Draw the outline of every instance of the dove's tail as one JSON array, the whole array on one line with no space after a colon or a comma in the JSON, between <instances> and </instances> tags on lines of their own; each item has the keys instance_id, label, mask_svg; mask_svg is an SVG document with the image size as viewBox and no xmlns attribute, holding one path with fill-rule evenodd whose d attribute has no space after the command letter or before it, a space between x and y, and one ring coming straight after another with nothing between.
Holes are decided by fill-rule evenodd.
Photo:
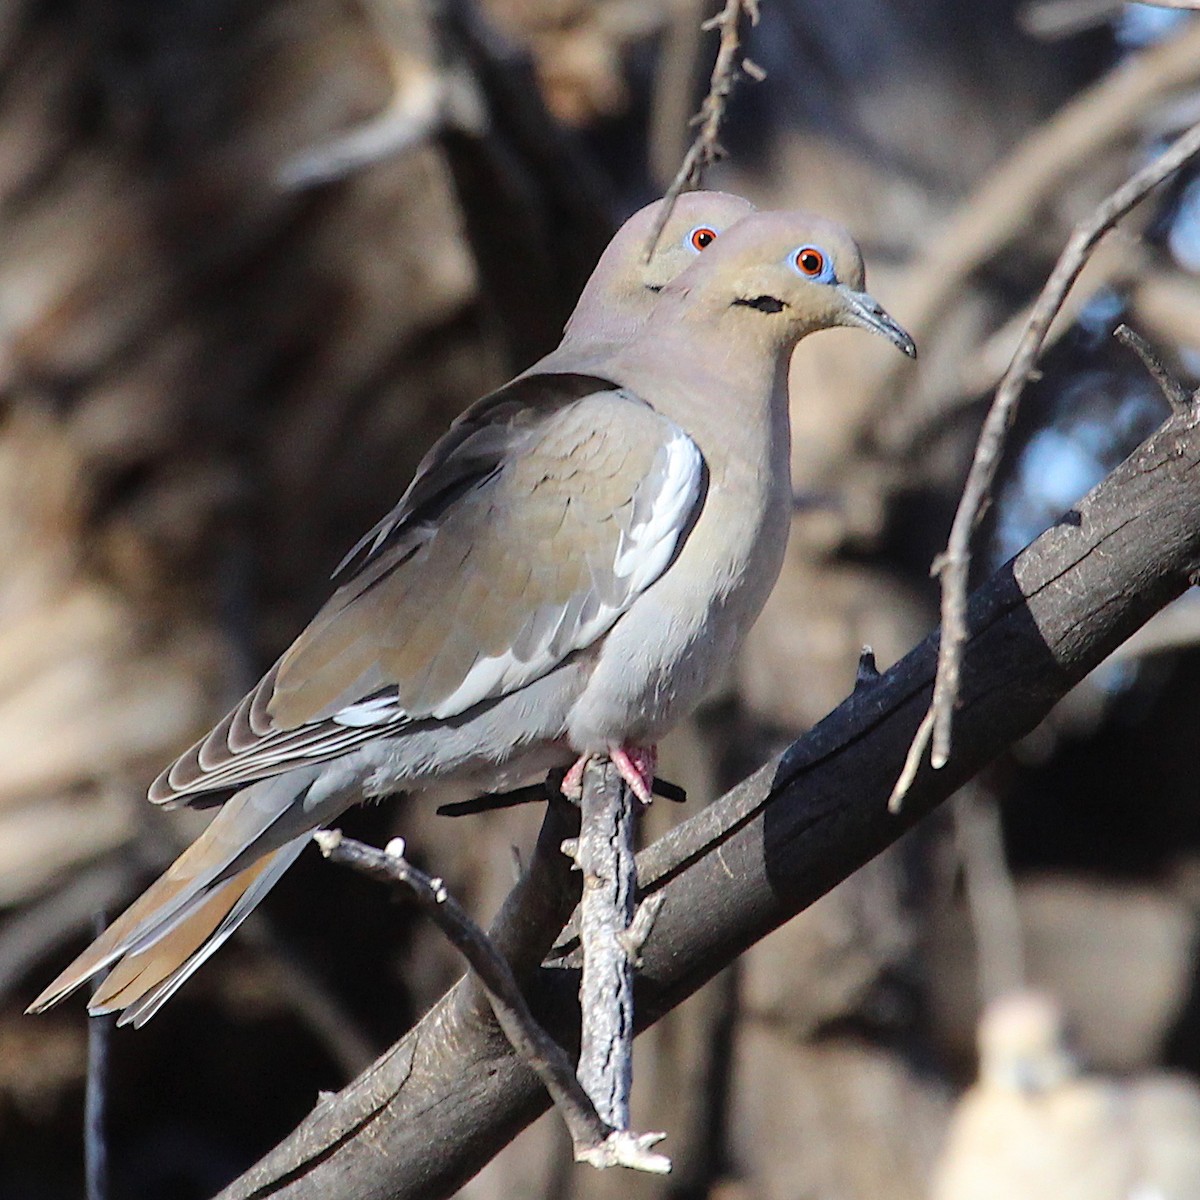
<instances>
[{"instance_id":1,"label":"dove's tail","mask_svg":"<svg viewBox=\"0 0 1200 1200\"><path fill-rule=\"evenodd\" d=\"M49 1008L102 972L111 968L87 1006L91 1015L119 1012L118 1024L139 1026L151 1017L230 936L298 856L324 814L306 813L301 798L313 778L307 775L301 780L279 777L251 785L225 803L203 834L175 860L174 864L40 994L27 1011L36 1012Z\"/></svg>"}]
</instances>

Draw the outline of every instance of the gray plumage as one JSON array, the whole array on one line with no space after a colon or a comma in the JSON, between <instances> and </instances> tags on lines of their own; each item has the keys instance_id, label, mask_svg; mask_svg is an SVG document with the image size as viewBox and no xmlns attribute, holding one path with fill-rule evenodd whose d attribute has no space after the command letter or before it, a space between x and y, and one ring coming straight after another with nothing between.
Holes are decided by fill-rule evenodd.
<instances>
[{"instance_id":1,"label":"gray plumage","mask_svg":"<svg viewBox=\"0 0 1200 1200\"><path fill-rule=\"evenodd\" d=\"M589 285L563 347L537 368L471 408L430 453L401 503L348 555L330 601L249 696L208 736L155 781L152 800L174 805L240 786L205 833L135 905L36 1000L34 1008L48 1006L113 961L119 965L92 1000L92 1011L124 1010L122 1020L145 1020L225 937L290 862L308 833L359 799L456 777L499 788L583 756L651 746L696 705L759 612L780 570L791 512L787 372L791 349L806 333L840 324L871 328L911 354L912 341L862 289L862 263L855 244L840 227L800 213L760 213L731 225L677 277L647 286L637 258L625 253L625 283L642 273L641 291L658 297L648 315L616 318L596 296L614 294L604 271Z\"/></svg>"}]
</instances>

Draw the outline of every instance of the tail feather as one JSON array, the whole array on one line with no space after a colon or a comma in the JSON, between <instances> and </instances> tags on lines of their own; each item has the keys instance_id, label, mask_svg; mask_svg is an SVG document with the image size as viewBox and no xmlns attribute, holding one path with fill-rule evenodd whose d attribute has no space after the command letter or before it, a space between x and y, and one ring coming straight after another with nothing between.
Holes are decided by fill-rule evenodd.
<instances>
[{"instance_id":1,"label":"tail feather","mask_svg":"<svg viewBox=\"0 0 1200 1200\"><path fill-rule=\"evenodd\" d=\"M117 969L130 965L130 979L109 995L105 995L108 979L88 1007L92 1015L124 1009L116 1024L140 1027L162 1007L200 966L219 949L280 878L307 844L309 835L304 835L264 857L261 861L218 886L202 906L148 951L122 960ZM139 967L138 959L149 953L153 961Z\"/></svg>"},{"instance_id":2,"label":"tail feather","mask_svg":"<svg viewBox=\"0 0 1200 1200\"><path fill-rule=\"evenodd\" d=\"M340 793L325 798L329 811L300 803L316 773L261 781L232 796L196 841L30 1005L29 1012L39 1014L117 962L112 979L101 987L96 1013L126 1007L151 990L162 989L190 957L200 953L197 966L222 943L301 851L311 831L347 805Z\"/></svg>"},{"instance_id":3,"label":"tail feather","mask_svg":"<svg viewBox=\"0 0 1200 1200\"><path fill-rule=\"evenodd\" d=\"M124 956L145 952L179 921L182 909L185 923L187 907L204 898L206 890L204 877L184 870L197 860L198 843L187 849L163 875L47 986L28 1008L27 1012L41 1012L59 1002Z\"/></svg>"},{"instance_id":4,"label":"tail feather","mask_svg":"<svg viewBox=\"0 0 1200 1200\"><path fill-rule=\"evenodd\" d=\"M143 1024L229 937L300 853L308 839L307 833L274 850L230 878L194 890L159 921L149 925L144 915L158 894L171 901L177 897L179 884L164 875L112 927L53 981L31 1005L28 1012L39 1012L51 1007L115 961L115 965L90 1001L87 1010L93 1015L122 1012L117 1024ZM171 882L176 887L158 889Z\"/></svg>"},{"instance_id":5,"label":"tail feather","mask_svg":"<svg viewBox=\"0 0 1200 1200\"><path fill-rule=\"evenodd\" d=\"M143 949L127 951L116 963L92 996L88 1005L89 1014L99 1015L121 1010L167 978L214 932L236 902L243 879L241 875L226 881L200 899L200 903L168 932ZM242 873L247 877L258 874L266 860Z\"/></svg>"}]
</instances>

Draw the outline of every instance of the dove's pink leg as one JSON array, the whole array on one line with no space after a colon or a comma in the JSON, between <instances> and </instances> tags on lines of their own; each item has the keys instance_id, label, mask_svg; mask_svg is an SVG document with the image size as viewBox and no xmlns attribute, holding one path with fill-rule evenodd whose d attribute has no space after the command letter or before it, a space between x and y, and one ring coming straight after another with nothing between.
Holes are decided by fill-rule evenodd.
<instances>
[{"instance_id":1,"label":"dove's pink leg","mask_svg":"<svg viewBox=\"0 0 1200 1200\"><path fill-rule=\"evenodd\" d=\"M657 762L657 746L641 746L628 743L609 747L608 756L637 798L644 804L649 805L652 799L652 788ZM583 754L564 776L561 786L563 794L571 798L581 797L583 773L587 763L592 756Z\"/></svg>"}]
</instances>

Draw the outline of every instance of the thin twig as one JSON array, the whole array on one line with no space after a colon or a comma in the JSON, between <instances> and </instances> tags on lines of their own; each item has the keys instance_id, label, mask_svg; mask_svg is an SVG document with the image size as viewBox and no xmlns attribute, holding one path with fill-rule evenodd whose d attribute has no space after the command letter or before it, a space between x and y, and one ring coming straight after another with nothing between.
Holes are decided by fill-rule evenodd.
<instances>
[{"instance_id":1,"label":"thin twig","mask_svg":"<svg viewBox=\"0 0 1200 1200\"><path fill-rule=\"evenodd\" d=\"M900 812L904 798L910 789L915 779L933 730L935 713L932 704L924 715L908 748L900 773L888 801L888 811L896 815Z\"/></svg>"},{"instance_id":2,"label":"thin twig","mask_svg":"<svg viewBox=\"0 0 1200 1200\"><path fill-rule=\"evenodd\" d=\"M1064 105L1053 117L1039 125L989 172L909 268L898 304L910 332L924 351L936 345L938 328L952 306L960 304L973 276L1022 238L1045 232L1038 224L1067 182L1140 136L1155 120L1154 114L1178 97L1192 94L1200 80L1200 23L1190 22L1176 37L1131 56ZM911 380L883 355L861 382L864 395L894 397L882 418L878 404L863 407L870 415L856 432L894 456L917 453L926 420L945 418L914 412L914 407L928 408L930 401L921 391L910 395Z\"/></svg>"},{"instance_id":3,"label":"thin twig","mask_svg":"<svg viewBox=\"0 0 1200 1200\"><path fill-rule=\"evenodd\" d=\"M931 766L940 770L950 757L953 713L958 698L962 648L967 638L966 605L971 536L990 492L1025 382L1031 374L1052 321L1092 251L1104 234L1143 198L1200 151L1200 123L1188 129L1167 150L1128 179L1076 226L1031 312L1015 356L999 386L984 423L945 551L936 559L933 569L942 582L942 633L931 709L933 721L923 721L909 755L909 762L918 762L932 739ZM893 791L888 807L895 812L912 780L907 768Z\"/></svg>"},{"instance_id":4,"label":"thin twig","mask_svg":"<svg viewBox=\"0 0 1200 1200\"><path fill-rule=\"evenodd\" d=\"M1191 406L1191 396L1187 389L1168 369L1146 339L1124 323L1114 329L1114 336L1137 355L1174 412L1186 412Z\"/></svg>"},{"instance_id":5,"label":"thin twig","mask_svg":"<svg viewBox=\"0 0 1200 1200\"><path fill-rule=\"evenodd\" d=\"M725 0L723 10L701 26L702 30L719 29L719 44L708 91L693 122L699 129L666 193L658 218L647 242L645 257L649 262L680 193L700 185L705 169L725 155L718 139L730 97L737 80L744 74L757 81L765 77L763 70L748 59L740 58L741 40L741 20L744 15L753 26L759 20L759 0Z\"/></svg>"},{"instance_id":6,"label":"thin twig","mask_svg":"<svg viewBox=\"0 0 1200 1200\"><path fill-rule=\"evenodd\" d=\"M663 1134L632 1135L626 1130L614 1130L602 1120L581 1086L565 1053L534 1019L509 966L489 937L448 892L443 881L426 875L404 858L404 839L395 839L382 851L345 837L338 830L314 832L313 839L324 855L332 861L350 866L381 880L404 884L452 943L461 951L484 986L498 1021L514 1050L538 1074L566 1123L574 1145L576 1159L600 1168L618 1165L660 1174L669 1169L669 1162L649 1149Z\"/></svg>"},{"instance_id":7,"label":"thin twig","mask_svg":"<svg viewBox=\"0 0 1200 1200\"><path fill-rule=\"evenodd\" d=\"M531 803L546 803L550 798L549 788L555 785L549 780L501 792L486 793L461 801L446 802L437 806L435 812L437 816L461 817L505 809Z\"/></svg>"},{"instance_id":8,"label":"thin twig","mask_svg":"<svg viewBox=\"0 0 1200 1200\"><path fill-rule=\"evenodd\" d=\"M435 810L436 815L456 818L533 803L543 803L561 794L560 786L564 771L552 771L545 781L502 792L487 793L462 801L447 802L438 806ZM686 802L687 797L686 790L679 785L656 776L652 783L653 794L676 803Z\"/></svg>"},{"instance_id":9,"label":"thin twig","mask_svg":"<svg viewBox=\"0 0 1200 1200\"><path fill-rule=\"evenodd\" d=\"M108 1154L106 1122L109 1045L114 1019L105 1015L89 1019L87 1025L87 1049L84 1112L84 1156L86 1200L108 1200ZM98 937L107 922L103 914L96 914L94 925ZM96 983L95 990L99 989L105 979L103 974Z\"/></svg>"}]
</instances>

